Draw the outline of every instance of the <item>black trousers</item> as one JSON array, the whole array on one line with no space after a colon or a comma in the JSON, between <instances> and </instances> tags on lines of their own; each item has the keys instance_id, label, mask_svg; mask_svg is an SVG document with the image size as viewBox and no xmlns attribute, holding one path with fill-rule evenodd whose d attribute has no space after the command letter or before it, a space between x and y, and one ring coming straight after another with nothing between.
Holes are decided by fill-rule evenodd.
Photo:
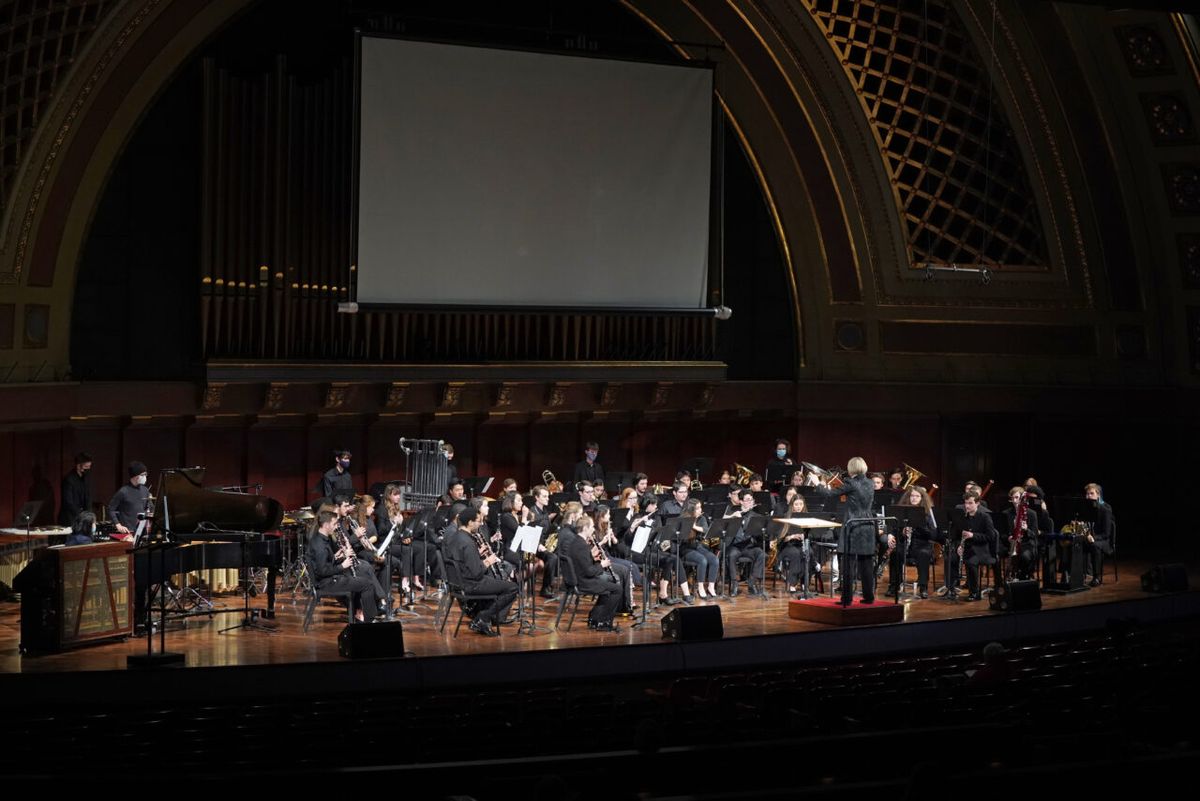
<instances>
[{"instance_id":1,"label":"black trousers","mask_svg":"<svg viewBox=\"0 0 1200 801\"><path fill-rule=\"evenodd\" d=\"M624 581L620 580L620 572L617 581L613 581L606 573L600 577L579 580L578 588L582 593L596 593L596 601L588 615L589 625L593 625L611 623L622 601L623 589L628 586L628 573L626 570Z\"/></svg>"},{"instance_id":2,"label":"black trousers","mask_svg":"<svg viewBox=\"0 0 1200 801\"><path fill-rule=\"evenodd\" d=\"M729 580L730 586L735 586L738 581L738 573L737 566L739 559L750 559L748 581L751 586L757 586L764 577L766 555L763 549L758 546L729 546L726 550L726 575Z\"/></svg>"},{"instance_id":3,"label":"black trousers","mask_svg":"<svg viewBox=\"0 0 1200 801\"><path fill-rule=\"evenodd\" d=\"M786 580L789 587L796 587L802 583L804 572L804 555L803 546L797 542L793 542L782 547L778 559L780 563L786 563ZM810 552L809 563L809 576L815 575L820 569L815 559Z\"/></svg>"},{"instance_id":4,"label":"black trousers","mask_svg":"<svg viewBox=\"0 0 1200 801\"><path fill-rule=\"evenodd\" d=\"M841 603L846 606L851 605L853 598L853 592L856 578L861 582L863 603L873 603L875 596L875 581L874 562L875 558L874 554L856 555L840 553L839 558L841 585Z\"/></svg>"},{"instance_id":5,"label":"black trousers","mask_svg":"<svg viewBox=\"0 0 1200 801\"><path fill-rule=\"evenodd\" d=\"M966 564L967 581L968 589L971 595L976 596L980 595L980 568L986 564L998 565L998 562L983 562L973 563L968 560Z\"/></svg>"},{"instance_id":6,"label":"black trousers","mask_svg":"<svg viewBox=\"0 0 1200 801\"><path fill-rule=\"evenodd\" d=\"M518 594L518 588L514 582L490 577L485 577L471 584L467 589L470 594L477 595L490 596L490 601L480 601L481 607L475 615L474 620L494 625L508 617L509 611Z\"/></svg>"},{"instance_id":7,"label":"black trousers","mask_svg":"<svg viewBox=\"0 0 1200 801\"><path fill-rule=\"evenodd\" d=\"M324 589L334 588L352 592L366 618L371 618L378 614L380 601L384 596L384 592L374 572L372 566L359 559L355 567L357 575L352 577L348 571L333 577L322 580L318 586Z\"/></svg>"},{"instance_id":8,"label":"black trousers","mask_svg":"<svg viewBox=\"0 0 1200 801\"><path fill-rule=\"evenodd\" d=\"M918 582L919 588L927 590L932 554L932 548L915 548L911 547L905 556L911 556L917 566ZM898 593L900 586L900 580L904 572L904 566L901 562L902 557L901 548L898 544L889 560L889 591Z\"/></svg>"}]
</instances>

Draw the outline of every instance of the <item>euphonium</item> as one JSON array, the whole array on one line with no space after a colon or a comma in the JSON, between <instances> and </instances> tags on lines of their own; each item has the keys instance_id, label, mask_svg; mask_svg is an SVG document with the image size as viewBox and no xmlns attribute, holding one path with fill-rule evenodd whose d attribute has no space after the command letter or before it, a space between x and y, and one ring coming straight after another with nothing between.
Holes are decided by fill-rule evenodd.
<instances>
[{"instance_id":1,"label":"euphonium","mask_svg":"<svg viewBox=\"0 0 1200 801\"><path fill-rule=\"evenodd\" d=\"M926 477L924 473L904 462L903 467L905 478L901 488L903 490L908 490L917 482L922 478Z\"/></svg>"}]
</instances>

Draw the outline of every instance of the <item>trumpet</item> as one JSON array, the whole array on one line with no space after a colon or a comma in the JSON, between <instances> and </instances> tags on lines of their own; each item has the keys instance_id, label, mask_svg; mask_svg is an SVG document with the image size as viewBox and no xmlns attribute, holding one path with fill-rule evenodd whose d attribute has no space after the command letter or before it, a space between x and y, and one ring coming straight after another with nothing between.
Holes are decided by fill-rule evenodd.
<instances>
[{"instance_id":1,"label":"trumpet","mask_svg":"<svg viewBox=\"0 0 1200 801\"><path fill-rule=\"evenodd\" d=\"M704 488L700 480L694 479L691 483L690 488L690 492L698 492L703 490Z\"/></svg>"}]
</instances>

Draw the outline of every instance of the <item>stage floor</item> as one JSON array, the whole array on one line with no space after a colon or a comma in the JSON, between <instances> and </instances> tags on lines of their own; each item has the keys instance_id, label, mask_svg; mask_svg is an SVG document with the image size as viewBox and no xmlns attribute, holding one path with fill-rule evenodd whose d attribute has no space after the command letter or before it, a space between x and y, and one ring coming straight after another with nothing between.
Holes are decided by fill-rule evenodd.
<instances>
[{"instance_id":1,"label":"stage floor","mask_svg":"<svg viewBox=\"0 0 1200 801\"><path fill-rule=\"evenodd\" d=\"M331 600L321 604L314 617L314 624L306 634L301 630L306 599L284 592L277 599L274 634L244 629L219 634L221 629L241 621L241 596L231 595L216 598L220 612L212 617L197 617L169 625L166 641L168 650L186 655L186 667L205 667L298 664L339 660L336 637L345 624L345 611ZM587 630L585 617L591 601L583 602L572 631L566 631L567 611L560 631L551 630L559 604L538 599L537 624L548 629L532 635L518 635L516 625L503 626L501 637L486 638L468 630L466 619L457 638L452 635L458 612L453 610L444 633L439 633L434 624L435 598L416 605L419 618L399 617L403 624L405 648L417 657L432 657L530 652L662 643L661 618L674 607L652 609L643 628L631 627L639 618L618 618L619 633L598 633ZM20 654L20 604L0 603L0 673L42 673L125 669L127 656L146 652L145 638L91 645L54 654L24 655ZM830 626L788 618L788 600L780 585L768 600L750 598L744 593L733 599L714 602L721 607L725 639L830 631ZM1120 581L1113 581L1110 573L1103 586L1067 595L1042 594L1043 611L1135 600L1146 597L1138 579L1151 563L1122 562ZM904 625L997 616L985 601L949 603L932 596L927 600L904 599ZM1197 567L1189 566L1191 586L1197 586ZM252 608L265 608L265 599L253 598Z\"/></svg>"}]
</instances>

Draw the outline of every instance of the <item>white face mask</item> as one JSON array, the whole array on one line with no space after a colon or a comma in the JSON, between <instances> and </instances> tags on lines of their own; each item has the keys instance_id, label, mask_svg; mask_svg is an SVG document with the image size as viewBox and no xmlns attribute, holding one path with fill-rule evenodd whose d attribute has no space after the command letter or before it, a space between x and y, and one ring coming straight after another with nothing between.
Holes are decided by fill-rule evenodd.
<instances>
[{"instance_id":1,"label":"white face mask","mask_svg":"<svg viewBox=\"0 0 1200 801\"><path fill-rule=\"evenodd\" d=\"M145 485L147 476L143 475L136 476L136 485L139 486Z\"/></svg>"}]
</instances>

